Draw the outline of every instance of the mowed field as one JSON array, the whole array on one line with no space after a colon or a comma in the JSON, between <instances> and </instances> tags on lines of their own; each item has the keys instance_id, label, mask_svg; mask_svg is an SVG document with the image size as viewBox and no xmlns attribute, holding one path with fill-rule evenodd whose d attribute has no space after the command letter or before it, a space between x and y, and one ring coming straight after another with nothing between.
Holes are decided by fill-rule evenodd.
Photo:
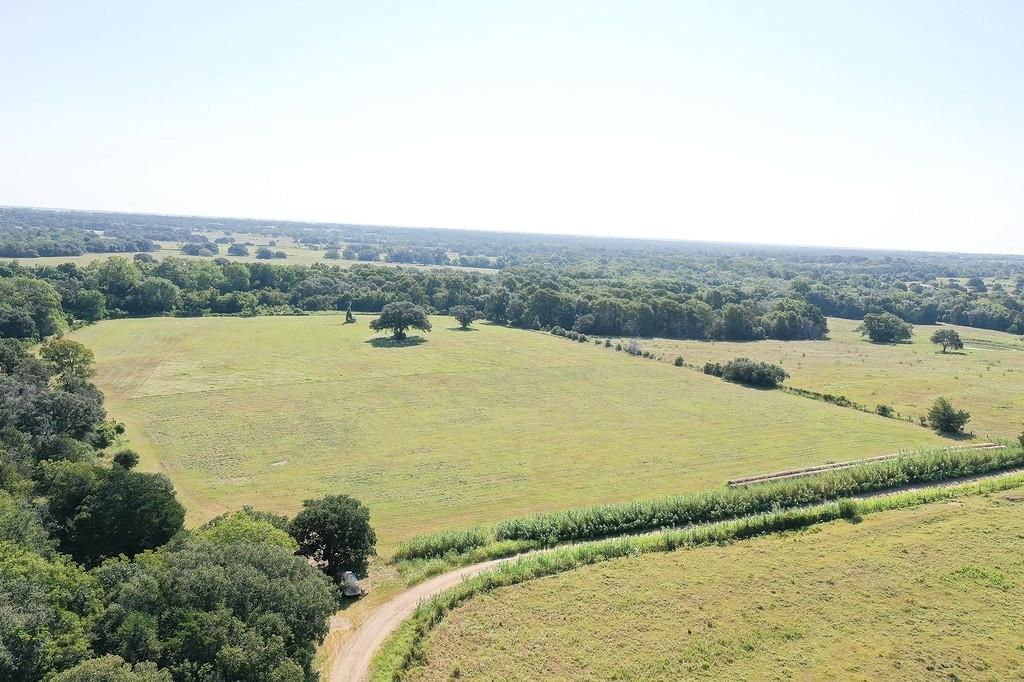
<instances>
[{"instance_id":1,"label":"mowed field","mask_svg":"<svg viewBox=\"0 0 1024 682\"><path fill-rule=\"evenodd\" d=\"M733 544L614 560L484 594L451 612L431 634L425 645L425 664L412 670L411 680L657 680L680 679L751 680L1020 680L1024 670L1024 503L1019 490L869 515L861 523L835 522L806 531L743 541Z\"/></svg>"},{"instance_id":2,"label":"mowed field","mask_svg":"<svg viewBox=\"0 0 1024 682\"><path fill-rule=\"evenodd\" d=\"M372 342L366 315L347 327L338 314L301 317L128 319L102 322L73 334L97 353L98 378L111 414L129 426L130 444L143 455L143 467L168 473L185 501L192 524L246 504L291 514L304 498L331 493L350 493L370 505L382 551L416 533L493 521L529 512L658 496L720 485L730 477L889 452L946 442L921 427L778 392L744 388L692 371L538 333L478 323L473 331L459 331L451 318L434 318L434 329L422 344L394 347Z\"/></svg>"},{"instance_id":3,"label":"mowed field","mask_svg":"<svg viewBox=\"0 0 1024 682\"><path fill-rule=\"evenodd\" d=\"M929 340L937 326L916 326L911 344L872 344L855 331L860 321L829 318L829 341L806 341L708 342L659 339L640 342L642 347L670 360L681 354L687 363L700 366L709 361L723 361L743 356L782 365L791 375L787 385L846 397L874 409L880 403L888 404L905 416L925 415L936 396L945 396L959 408L967 409L973 416L966 428L981 437L1016 437L1024 426L1024 343L1019 336L1006 333L954 326L966 343L963 351L943 354Z\"/></svg>"}]
</instances>

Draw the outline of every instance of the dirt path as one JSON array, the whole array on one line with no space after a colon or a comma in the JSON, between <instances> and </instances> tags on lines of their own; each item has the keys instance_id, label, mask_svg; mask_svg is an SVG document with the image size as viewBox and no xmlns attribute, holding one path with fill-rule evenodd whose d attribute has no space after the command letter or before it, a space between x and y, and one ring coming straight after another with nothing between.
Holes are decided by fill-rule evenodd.
<instances>
[{"instance_id":1,"label":"dirt path","mask_svg":"<svg viewBox=\"0 0 1024 682\"><path fill-rule=\"evenodd\" d=\"M495 567L503 562L515 560L518 556L514 556L462 567L440 575L410 588L384 604L360 625L358 630L342 647L335 656L330 668L328 679L332 682L364 682L367 678L371 661L380 646L415 610L419 603L459 583L463 580Z\"/></svg>"},{"instance_id":2,"label":"dirt path","mask_svg":"<svg viewBox=\"0 0 1024 682\"><path fill-rule=\"evenodd\" d=\"M428 599L468 578L472 577L506 562L531 554L549 551L557 548L549 548L462 567L440 575L407 589L382 605L358 627L356 631L337 652L330 665L328 677L329 682L367 682L371 662L378 649L391 634L413 613L420 602ZM1016 468L993 473L949 480L938 483L914 484L855 497L860 500L891 495L927 487L946 487L1016 474L1024 474L1024 468ZM637 534L646 535L662 532L660 530Z\"/></svg>"}]
</instances>

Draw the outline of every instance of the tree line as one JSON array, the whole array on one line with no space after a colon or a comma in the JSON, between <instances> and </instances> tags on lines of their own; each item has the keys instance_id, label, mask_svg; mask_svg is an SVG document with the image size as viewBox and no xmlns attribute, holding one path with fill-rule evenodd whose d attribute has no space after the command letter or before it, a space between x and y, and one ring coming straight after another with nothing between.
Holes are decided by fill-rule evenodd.
<instances>
[{"instance_id":1,"label":"tree line","mask_svg":"<svg viewBox=\"0 0 1024 682\"><path fill-rule=\"evenodd\" d=\"M337 586L347 571L364 572L376 541L366 506L342 494L307 500L294 518L248 508L219 516L191 532L183 529L184 509L164 474L137 472L138 454L116 446L124 426L107 419L102 395L92 383L93 354L72 340L51 338L40 344L0 338L0 679L21 682L52 680L60 682L172 682L227 681L305 682L315 678L313 656L340 601Z\"/></svg>"}]
</instances>

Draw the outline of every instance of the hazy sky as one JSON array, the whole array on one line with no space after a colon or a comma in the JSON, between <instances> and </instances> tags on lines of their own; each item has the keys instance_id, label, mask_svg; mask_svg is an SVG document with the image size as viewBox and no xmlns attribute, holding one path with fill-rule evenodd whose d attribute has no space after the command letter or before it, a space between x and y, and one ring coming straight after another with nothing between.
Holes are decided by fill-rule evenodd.
<instances>
[{"instance_id":1,"label":"hazy sky","mask_svg":"<svg viewBox=\"0 0 1024 682\"><path fill-rule=\"evenodd\" d=\"M1024 253L1024 1L746 2L323 2L63 2L0 0L0 204L695 239Z\"/></svg>"}]
</instances>

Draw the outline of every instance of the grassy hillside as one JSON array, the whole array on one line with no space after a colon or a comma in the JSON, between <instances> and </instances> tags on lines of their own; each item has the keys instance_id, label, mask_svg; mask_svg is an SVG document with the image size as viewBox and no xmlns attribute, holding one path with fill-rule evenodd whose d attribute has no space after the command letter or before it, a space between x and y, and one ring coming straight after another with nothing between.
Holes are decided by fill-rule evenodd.
<instances>
[{"instance_id":1,"label":"grassy hillside","mask_svg":"<svg viewBox=\"0 0 1024 682\"><path fill-rule=\"evenodd\" d=\"M614 560L484 594L449 613L426 642L426 665L413 669L413 680L466 680L751 679L1015 679L1024 665L1019 614L1024 605L1024 521L1020 492L1008 492L869 515L861 523L835 522L808 531L717 546Z\"/></svg>"},{"instance_id":2,"label":"grassy hillside","mask_svg":"<svg viewBox=\"0 0 1024 682\"><path fill-rule=\"evenodd\" d=\"M367 316L346 327L337 314L303 317L108 320L74 334L96 352L100 384L112 415L126 422L145 467L167 471L188 505L192 524L244 503L291 513L305 497L342 491L368 502L384 549L415 533L496 520L528 512L709 488L739 475L888 452L942 441L920 427L794 396L739 387L699 373L537 333L481 324L475 331L459 332L450 318L436 318L425 343L396 348L371 343Z\"/></svg>"},{"instance_id":3,"label":"grassy hillside","mask_svg":"<svg viewBox=\"0 0 1024 682\"><path fill-rule=\"evenodd\" d=\"M687 363L700 366L709 361L721 361L743 356L780 364L792 375L787 385L848 397L873 409L879 403L889 404L904 415L923 415L936 397L945 396L958 406L971 411L973 418L966 428L981 436L1016 436L1024 427L1024 343L1017 335L956 326L965 343L964 352L942 354L929 340L937 326L916 326L911 344L872 344L855 332L858 321L829 318L830 341L770 342L709 342L668 340L641 341L642 347L670 360L681 354Z\"/></svg>"}]
</instances>

